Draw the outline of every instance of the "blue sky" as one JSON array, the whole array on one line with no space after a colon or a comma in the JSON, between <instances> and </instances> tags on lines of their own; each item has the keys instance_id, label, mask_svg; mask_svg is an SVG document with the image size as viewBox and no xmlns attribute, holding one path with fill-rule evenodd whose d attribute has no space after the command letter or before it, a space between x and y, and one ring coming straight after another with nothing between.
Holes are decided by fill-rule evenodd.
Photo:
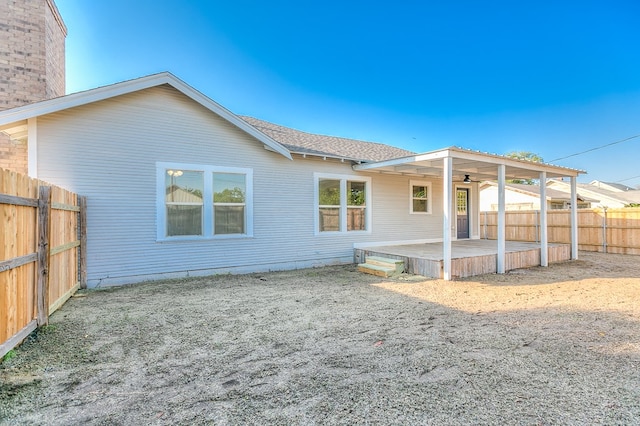
<instances>
[{"instance_id":1,"label":"blue sky","mask_svg":"<svg viewBox=\"0 0 640 426\"><path fill-rule=\"evenodd\" d=\"M539 153L547 162L640 134L640 4L637 0L571 1L412 1L378 2L325 0L321 2L275 0L271 1L139 0L55 0L69 30L67 41L67 92L75 92L167 70L237 114L248 115L305 131L386 143L422 153L452 145L499 154L521 150ZM590 153L559 160L553 163L589 171L580 181L601 180L640 186L640 136Z\"/></svg>"}]
</instances>

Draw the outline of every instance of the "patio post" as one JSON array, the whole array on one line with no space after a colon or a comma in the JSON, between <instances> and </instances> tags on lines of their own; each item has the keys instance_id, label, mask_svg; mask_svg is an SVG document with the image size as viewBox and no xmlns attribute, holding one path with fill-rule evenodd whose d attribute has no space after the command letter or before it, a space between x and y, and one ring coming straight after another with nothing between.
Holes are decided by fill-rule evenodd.
<instances>
[{"instance_id":1,"label":"patio post","mask_svg":"<svg viewBox=\"0 0 640 426\"><path fill-rule=\"evenodd\" d=\"M572 175L571 180L571 214L570 212L571 220L571 260L578 260L578 234L577 195L577 177Z\"/></svg>"},{"instance_id":2,"label":"patio post","mask_svg":"<svg viewBox=\"0 0 640 426\"><path fill-rule=\"evenodd\" d=\"M541 171L539 181L540 189L540 265L544 267L548 266L548 244L547 221L546 185L546 171Z\"/></svg>"},{"instance_id":3,"label":"patio post","mask_svg":"<svg viewBox=\"0 0 640 426\"><path fill-rule=\"evenodd\" d=\"M451 254L452 238L451 234L452 222L451 216L452 208L452 197L453 175L452 171L453 163L451 157L445 157L443 160L443 228L443 276L444 280L451 280L451 264L452 252Z\"/></svg>"},{"instance_id":4,"label":"patio post","mask_svg":"<svg viewBox=\"0 0 640 426\"><path fill-rule=\"evenodd\" d=\"M497 273L501 274L505 273L505 262L506 244L505 240L506 232L506 217L505 210L506 206L505 199L505 185L506 165L500 164L498 167L498 218L497 241Z\"/></svg>"}]
</instances>

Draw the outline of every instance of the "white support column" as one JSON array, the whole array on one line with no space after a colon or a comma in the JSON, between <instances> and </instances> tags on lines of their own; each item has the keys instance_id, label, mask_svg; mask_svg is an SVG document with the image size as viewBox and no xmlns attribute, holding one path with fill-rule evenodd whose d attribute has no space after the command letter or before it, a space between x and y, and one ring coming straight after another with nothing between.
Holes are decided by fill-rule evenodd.
<instances>
[{"instance_id":1,"label":"white support column","mask_svg":"<svg viewBox=\"0 0 640 426\"><path fill-rule=\"evenodd\" d=\"M505 240L506 236L506 218L505 211L506 207L505 196L505 185L506 165L498 165L498 218L497 241L497 273L501 274L505 273L505 262L506 244Z\"/></svg>"},{"instance_id":2,"label":"white support column","mask_svg":"<svg viewBox=\"0 0 640 426\"><path fill-rule=\"evenodd\" d=\"M578 260L578 223L577 208L578 210L577 201L577 177L571 177L571 241L571 260Z\"/></svg>"},{"instance_id":3,"label":"white support column","mask_svg":"<svg viewBox=\"0 0 640 426\"><path fill-rule=\"evenodd\" d=\"M451 251L452 241L451 231L452 225L452 220L451 216L452 208L452 185L453 187L452 160L451 156L443 159L443 202L442 206L443 210L443 262L444 266L443 275L444 280L451 280L451 261L452 255Z\"/></svg>"},{"instance_id":4,"label":"white support column","mask_svg":"<svg viewBox=\"0 0 640 426\"><path fill-rule=\"evenodd\" d=\"M33 178L37 178L37 155L38 157L37 148L37 117L27 119L27 151L28 173L29 177Z\"/></svg>"},{"instance_id":5,"label":"white support column","mask_svg":"<svg viewBox=\"0 0 640 426\"><path fill-rule=\"evenodd\" d=\"M540 265L545 267L548 266L548 244L547 221L547 213L546 190L546 172L540 172L539 182L540 188Z\"/></svg>"}]
</instances>

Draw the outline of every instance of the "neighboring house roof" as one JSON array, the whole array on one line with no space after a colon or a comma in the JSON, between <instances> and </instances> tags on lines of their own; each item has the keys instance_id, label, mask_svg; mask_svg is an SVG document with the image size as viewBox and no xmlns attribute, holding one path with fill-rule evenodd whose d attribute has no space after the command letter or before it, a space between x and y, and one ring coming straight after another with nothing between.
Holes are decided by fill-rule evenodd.
<instances>
[{"instance_id":1,"label":"neighboring house roof","mask_svg":"<svg viewBox=\"0 0 640 426\"><path fill-rule=\"evenodd\" d=\"M506 189L533 196L540 197L540 186L538 185L517 184L513 183L506 183L505 185ZM555 200L570 201L571 197L569 193L559 190L550 188L546 188L546 199L550 201ZM580 201L595 203L599 202L600 200L584 196L578 192L577 199ZM487 181L480 186L481 189L491 186L498 186L497 182Z\"/></svg>"},{"instance_id":2,"label":"neighboring house roof","mask_svg":"<svg viewBox=\"0 0 640 426\"><path fill-rule=\"evenodd\" d=\"M369 142L332 136L313 134L271 123L251 117L240 116L247 122L287 148L293 153L313 155L344 159L355 161L380 161L413 155L413 152L380 143Z\"/></svg>"},{"instance_id":3,"label":"neighboring house roof","mask_svg":"<svg viewBox=\"0 0 640 426\"><path fill-rule=\"evenodd\" d=\"M594 180L588 184L594 186L601 188L610 190L616 192L621 192L632 191L635 189L629 186L619 183L605 182Z\"/></svg>"},{"instance_id":4,"label":"neighboring house roof","mask_svg":"<svg viewBox=\"0 0 640 426\"><path fill-rule=\"evenodd\" d=\"M594 185L582 183L577 183L577 188L584 194L599 198L599 203L606 206L615 207L615 203L622 206L633 203L640 203L640 190L620 191L614 191ZM570 191L570 187L569 183L559 180L554 179L549 181L548 185L551 185L555 188L564 192Z\"/></svg>"},{"instance_id":5,"label":"neighboring house roof","mask_svg":"<svg viewBox=\"0 0 640 426\"><path fill-rule=\"evenodd\" d=\"M198 194L192 191L186 189L174 184L169 186L166 190L167 199L172 202L189 203L202 203L203 199L202 194Z\"/></svg>"},{"instance_id":6,"label":"neighboring house roof","mask_svg":"<svg viewBox=\"0 0 640 426\"><path fill-rule=\"evenodd\" d=\"M265 147L292 160L289 150L274 140L211 99L168 72L165 72L148 76L51 99L0 112L0 129L14 138L26 137L28 119L99 101L134 92L166 84L172 87L263 143Z\"/></svg>"},{"instance_id":7,"label":"neighboring house roof","mask_svg":"<svg viewBox=\"0 0 640 426\"><path fill-rule=\"evenodd\" d=\"M590 184L577 184L578 188L590 191L595 194L599 194L606 197L620 201L623 204L640 203L640 190L635 190L620 192L622 191L613 191L589 185Z\"/></svg>"}]
</instances>

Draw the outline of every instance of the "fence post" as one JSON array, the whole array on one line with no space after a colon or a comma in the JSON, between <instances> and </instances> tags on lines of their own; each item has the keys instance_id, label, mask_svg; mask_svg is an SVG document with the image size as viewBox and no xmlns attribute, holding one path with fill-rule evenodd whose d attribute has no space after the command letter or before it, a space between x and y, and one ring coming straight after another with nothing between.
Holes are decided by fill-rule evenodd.
<instances>
[{"instance_id":1,"label":"fence post","mask_svg":"<svg viewBox=\"0 0 640 426\"><path fill-rule=\"evenodd\" d=\"M606 206L602 208L604 212L603 219L603 249L604 253L608 253L607 242L607 208Z\"/></svg>"},{"instance_id":2,"label":"fence post","mask_svg":"<svg viewBox=\"0 0 640 426\"><path fill-rule=\"evenodd\" d=\"M487 239L488 239L487 230L487 211L485 211L484 214L484 238Z\"/></svg>"},{"instance_id":3,"label":"fence post","mask_svg":"<svg viewBox=\"0 0 640 426\"><path fill-rule=\"evenodd\" d=\"M87 214L86 210L87 206L87 200L86 196L78 196L78 204L80 208L79 214L79 234L78 238L80 242L79 253L79 272L78 270L79 277L80 289L87 289Z\"/></svg>"},{"instance_id":4,"label":"fence post","mask_svg":"<svg viewBox=\"0 0 640 426\"><path fill-rule=\"evenodd\" d=\"M51 187L44 186L40 186L39 190L38 209L38 259L37 263L38 267L37 288L37 322L38 326L47 325L49 314L49 274L50 246L49 241L51 202Z\"/></svg>"}]
</instances>

